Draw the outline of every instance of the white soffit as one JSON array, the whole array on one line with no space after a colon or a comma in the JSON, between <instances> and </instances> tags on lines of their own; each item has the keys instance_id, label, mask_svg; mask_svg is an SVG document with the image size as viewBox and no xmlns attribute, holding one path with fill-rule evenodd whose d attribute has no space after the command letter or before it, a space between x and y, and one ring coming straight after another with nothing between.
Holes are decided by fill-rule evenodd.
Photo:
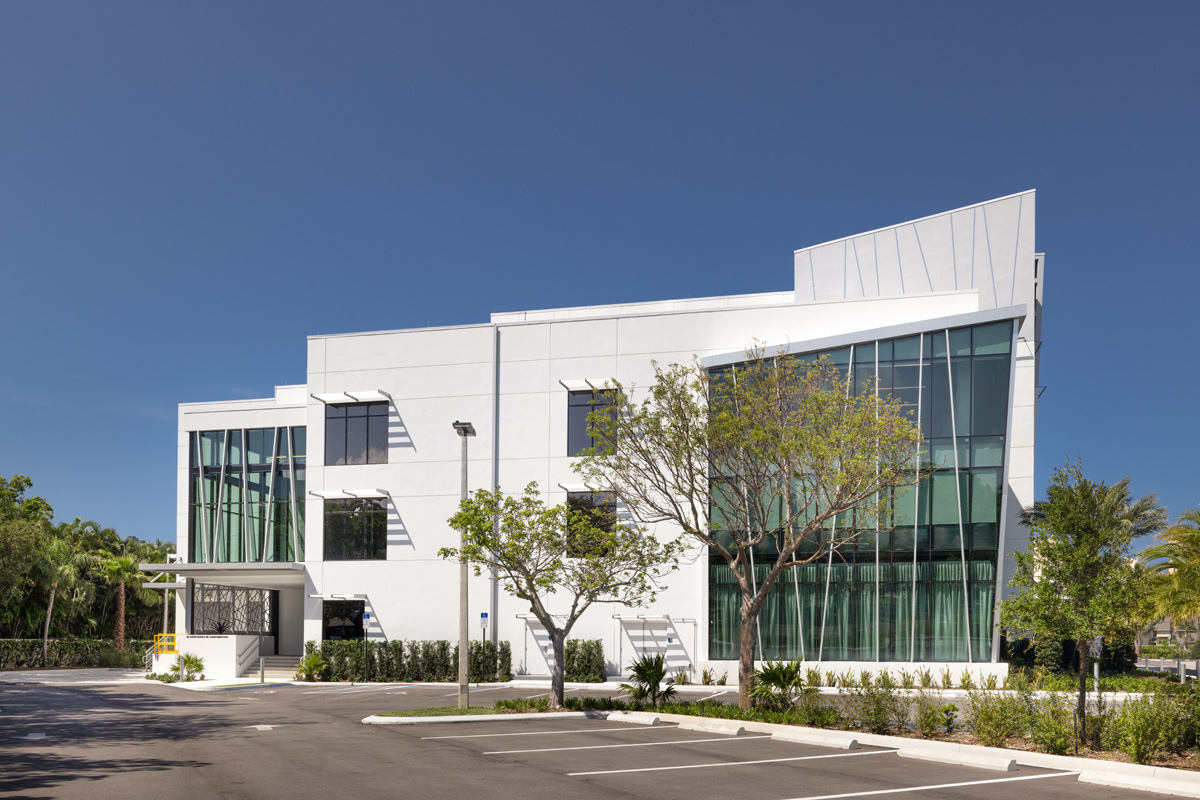
<instances>
[{"instance_id":1,"label":"white soffit","mask_svg":"<svg viewBox=\"0 0 1200 800\"><path fill-rule=\"evenodd\" d=\"M389 495L385 490L377 489L342 489L340 490L332 490L310 491L309 494L324 500L345 499L380 499L389 497Z\"/></svg>"},{"instance_id":2,"label":"white soffit","mask_svg":"<svg viewBox=\"0 0 1200 800\"><path fill-rule=\"evenodd\" d=\"M363 403L370 402L385 402L391 400L391 395L381 390L353 390L351 391L309 395L323 404L355 402Z\"/></svg>"}]
</instances>

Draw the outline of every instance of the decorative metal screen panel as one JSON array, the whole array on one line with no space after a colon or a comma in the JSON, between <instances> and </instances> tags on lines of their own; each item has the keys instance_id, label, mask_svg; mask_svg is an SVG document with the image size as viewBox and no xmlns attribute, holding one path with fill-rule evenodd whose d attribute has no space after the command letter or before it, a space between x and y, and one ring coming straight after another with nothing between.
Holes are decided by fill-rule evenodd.
<instances>
[{"instance_id":1,"label":"decorative metal screen panel","mask_svg":"<svg viewBox=\"0 0 1200 800\"><path fill-rule=\"evenodd\" d=\"M196 583L193 592L193 634L271 634L270 590L203 584Z\"/></svg>"}]
</instances>

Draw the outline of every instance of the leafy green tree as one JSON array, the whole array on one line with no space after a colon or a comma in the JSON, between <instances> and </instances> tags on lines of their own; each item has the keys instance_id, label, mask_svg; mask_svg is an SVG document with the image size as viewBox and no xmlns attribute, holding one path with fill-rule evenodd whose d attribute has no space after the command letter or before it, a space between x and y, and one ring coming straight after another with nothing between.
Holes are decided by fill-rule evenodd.
<instances>
[{"instance_id":1,"label":"leafy green tree","mask_svg":"<svg viewBox=\"0 0 1200 800\"><path fill-rule=\"evenodd\" d=\"M747 362L714 377L698 366L654 366L654 383L636 396L616 381L588 420L595 443L574 466L589 484L615 493L640 524L670 523L682 531L682 541L720 555L731 569L739 589L739 705L749 709L753 684L756 622L770 592L787 569L821 560L856 542L863 532L890 527L894 493L919 482L917 459L921 435L908 410L890 397L878 397L874 386L857 387L826 359L814 364L756 348L747 352ZM755 554L759 565L769 564L765 575L755 575ZM775 555L763 555L763 543L774 544Z\"/></svg>"},{"instance_id":2,"label":"leafy green tree","mask_svg":"<svg viewBox=\"0 0 1200 800\"><path fill-rule=\"evenodd\" d=\"M439 549L440 557L470 562L479 576L484 566L493 569L506 591L529 604L531 612L550 634L554 656L550 706L561 707L564 687L564 642L577 621L588 608L597 603L634 606L652 602L661 587L659 581L677 567L679 554L676 545L659 541L634 525L608 524L594 514L562 504L549 506L542 500L536 483L530 483L520 497L505 496L498 486L495 491L479 490L463 501L448 524L463 532L463 547ZM559 593L569 602L564 613L555 613L552 601Z\"/></svg>"},{"instance_id":3,"label":"leafy green tree","mask_svg":"<svg viewBox=\"0 0 1200 800\"><path fill-rule=\"evenodd\" d=\"M46 666L48 659L48 647L49 633L56 599L62 592L69 596L79 590L86 596L90 594L91 584L82 578L85 569L91 564L92 558L87 554L76 551L67 540L52 536L44 540L37 558L38 568L48 593L45 619L43 630L42 665Z\"/></svg>"},{"instance_id":4,"label":"leafy green tree","mask_svg":"<svg viewBox=\"0 0 1200 800\"><path fill-rule=\"evenodd\" d=\"M139 561L135 556L127 555L106 557L101 564L100 572L106 583L117 588L117 600L116 623L114 639L114 651L125 652L126 594L126 587L132 587L143 597L149 592L140 589L142 583L148 579L147 575L139 569Z\"/></svg>"},{"instance_id":5,"label":"leafy green tree","mask_svg":"<svg viewBox=\"0 0 1200 800\"><path fill-rule=\"evenodd\" d=\"M19 632L23 623L22 606L29 591L34 586L33 573L42 540L47 536L46 525L43 521L19 518L0 521L0 611L3 623L14 635Z\"/></svg>"},{"instance_id":6,"label":"leafy green tree","mask_svg":"<svg viewBox=\"0 0 1200 800\"><path fill-rule=\"evenodd\" d=\"M1150 584L1155 619L1170 617L1177 621L1200 617L1200 508L1183 512L1177 522L1159 534L1156 542L1139 553L1139 558L1146 566L1151 575Z\"/></svg>"},{"instance_id":7,"label":"leafy green tree","mask_svg":"<svg viewBox=\"0 0 1200 800\"><path fill-rule=\"evenodd\" d=\"M53 508L40 496L25 498L24 493L33 486L31 479L22 475L15 475L10 479L0 478L0 521L13 520L24 520L48 522L53 516Z\"/></svg>"},{"instance_id":8,"label":"leafy green tree","mask_svg":"<svg viewBox=\"0 0 1200 800\"><path fill-rule=\"evenodd\" d=\"M1016 565L1010 585L1014 591L1000 605L1001 625L1011 636L1027 636L1036 642L1043 639L1074 640L1079 657L1077 713L1084 720L1090 642L1099 639L1123 639L1134 631L1146 594L1146 574L1129 554L1134 538L1161 530L1167 517L1153 494L1134 500L1129 490L1129 477L1110 486L1084 478L1081 465L1069 463L1053 471L1045 500L1039 501L1021 511L1021 522L1031 530L1027 551L1014 553Z\"/></svg>"}]
</instances>

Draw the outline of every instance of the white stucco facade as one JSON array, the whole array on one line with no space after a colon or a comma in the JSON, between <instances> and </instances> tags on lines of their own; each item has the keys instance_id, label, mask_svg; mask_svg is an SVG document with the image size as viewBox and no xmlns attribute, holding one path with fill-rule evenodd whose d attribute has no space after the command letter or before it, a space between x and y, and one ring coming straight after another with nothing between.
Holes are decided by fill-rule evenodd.
<instances>
[{"instance_id":1,"label":"white stucco facade","mask_svg":"<svg viewBox=\"0 0 1200 800\"><path fill-rule=\"evenodd\" d=\"M279 653L299 653L304 641L322 638L322 603L332 595L361 598L370 616L366 635L373 639L456 639L458 628L458 567L436 553L459 538L446 522L459 500L460 442L450 423L470 420L478 433L469 442L469 487L516 491L535 480L553 504L586 487L572 470L567 445L567 392L611 379L643 387L653 378L652 362L726 364L756 341L801 352L1003 320L1015 320L996 585L1000 592L1012 573L1011 553L1025 542L1015 515L1034 499L1037 363L1044 259L1035 249L1035 194L1031 191L794 252L794 285L775 293L494 314L477 325L310 336L304 385L278 387L272 399L181 405L179 411L178 552L191 554L194 526L190 454L196 432L286 426L307 428L302 561L240 570L218 562L194 566L193 581L277 590ZM672 668L736 670L709 654L709 565L702 556L673 574L652 609L595 606L576 627L571 638L601 638L613 673L645 649L665 650ZM326 400L339 393L389 398L386 463L325 466ZM472 635L510 641L518 673L547 674L546 636L521 604L484 576L470 580ZM322 529L325 498L374 490L387 498L386 559L326 561ZM669 538L674 532L663 526L654 534ZM483 612L489 614L486 630L477 625Z\"/></svg>"}]
</instances>

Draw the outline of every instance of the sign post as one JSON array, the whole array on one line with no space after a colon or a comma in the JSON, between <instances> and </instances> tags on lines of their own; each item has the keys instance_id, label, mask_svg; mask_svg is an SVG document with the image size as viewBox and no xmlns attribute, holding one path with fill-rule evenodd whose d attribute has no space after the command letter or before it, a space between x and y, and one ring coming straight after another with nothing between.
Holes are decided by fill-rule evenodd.
<instances>
[{"instance_id":1,"label":"sign post","mask_svg":"<svg viewBox=\"0 0 1200 800\"><path fill-rule=\"evenodd\" d=\"M482 612L480 617L481 633L481 644L486 641L486 635L488 624L488 612Z\"/></svg>"}]
</instances>

